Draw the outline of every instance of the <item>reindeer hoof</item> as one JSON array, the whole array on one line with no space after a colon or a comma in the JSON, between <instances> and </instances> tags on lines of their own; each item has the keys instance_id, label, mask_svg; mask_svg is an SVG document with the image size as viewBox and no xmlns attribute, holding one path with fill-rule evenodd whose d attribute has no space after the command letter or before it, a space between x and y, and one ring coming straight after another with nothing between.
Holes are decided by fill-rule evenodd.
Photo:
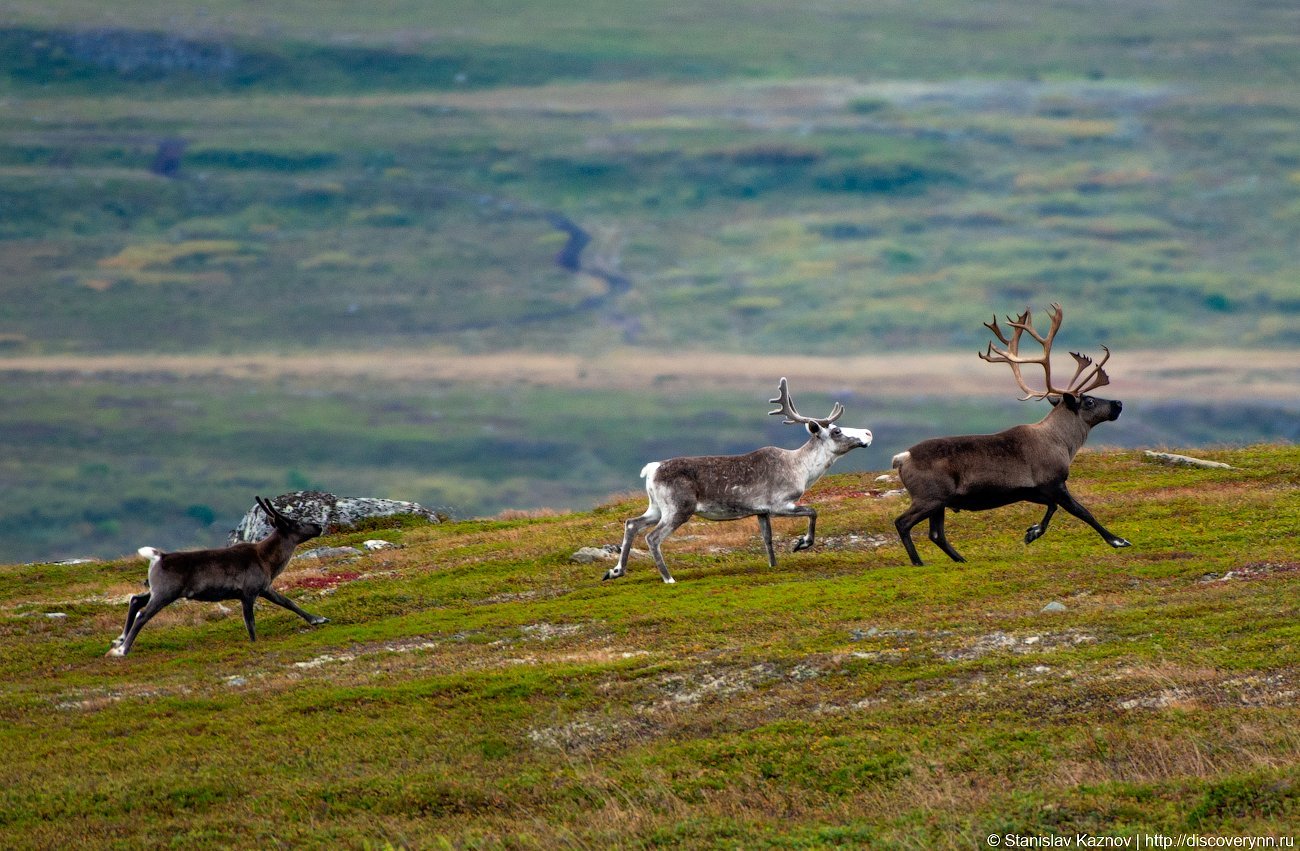
<instances>
[{"instance_id":1,"label":"reindeer hoof","mask_svg":"<svg viewBox=\"0 0 1300 851\"><path fill-rule=\"evenodd\" d=\"M805 549L809 549L813 546L813 542L809 541L806 537L800 537L795 543L792 549L792 552L797 552Z\"/></svg>"},{"instance_id":2,"label":"reindeer hoof","mask_svg":"<svg viewBox=\"0 0 1300 851\"><path fill-rule=\"evenodd\" d=\"M114 644L104 655L107 657L121 657L125 655L119 644Z\"/></svg>"},{"instance_id":3,"label":"reindeer hoof","mask_svg":"<svg viewBox=\"0 0 1300 851\"><path fill-rule=\"evenodd\" d=\"M1120 538L1116 538L1116 539L1109 541L1110 545L1115 548L1123 548L1131 546L1131 543L1127 540Z\"/></svg>"},{"instance_id":4,"label":"reindeer hoof","mask_svg":"<svg viewBox=\"0 0 1300 851\"><path fill-rule=\"evenodd\" d=\"M1044 534L1042 528L1038 525L1033 525L1027 531L1024 540L1026 544L1029 544L1036 540Z\"/></svg>"},{"instance_id":5,"label":"reindeer hoof","mask_svg":"<svg viewBox=\"0 0 1300 851\"><path fill-rule=\"evenodd\" d=\"M611 569L606 572L602 578L603 581L620 578L625 574L622 572L617 572Z\"/></svg>"},{"instance_id":6,"label":"reindeer hoof","mask_svg":"<svg viewBox=\"0 0 1300 851\"><path fill-rule=\"evenodd\" d=\"M331 621L327 618L322 616L315 616L308 621L313 625L318 625L328 623Z\"/></svg>"},{"instance_id":7,"label":"reindeer hoof","mask_svg":"<svg viewBox=\"0 0 1300 851\"><path fill-rule=\"evenodd\" d=\"M671 577L668 577L663 580L665 584L675 584L675 579Z\"/></svg>"}]
</instances>

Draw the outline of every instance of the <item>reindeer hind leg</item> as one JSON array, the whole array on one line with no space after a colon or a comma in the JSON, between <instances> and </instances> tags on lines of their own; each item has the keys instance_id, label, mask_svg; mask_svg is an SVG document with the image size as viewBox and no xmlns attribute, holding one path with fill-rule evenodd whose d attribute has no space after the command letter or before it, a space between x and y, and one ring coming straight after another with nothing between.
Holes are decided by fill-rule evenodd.
<instances>
[{"instance_id":1,"label":"reindeer hind leg","mask_svg":"<svg viewBox=\"0 0 1300 851\"><path fill-rule=\"evenodd\" d=\"M661 543L692 516L693 512L692 508L684 506L673 506L659 521L657 525L647 534L646 541L664 582L670 584L675 582L665 563L660 547Z\"/></svg>"},{"instance_id":2,"label":"reindeer hind leg","mask_svg":"<svg viewBox=\"0 0 1300 851\"><path fill-rule=\"evenodd\" d=\"M632 548L633 541L641 532L660 521L662 513L653 498L645 513L637 517L631 518L625 521L625 532L620 548L618 561L615 567L608 569L601 581L620 578L625 575Z\"/></svg>"},{"instance_id":3,"label":"reindeer hind leg","mask_svg":"<svg viewBox=\"0 0 1300 851\"><path fill-rule=\"evenodd\" d=\"M138 612L134 618L121 643L109 651L109 655L124 656L128 654L141 629L160 611L180 596L164 596L154 590L149 600Z\"/></svg>"},{"instance_id":4,"label":"reindeer hind leg","mask_svg":"<svg viewBox=\"0 0 1300 851\"><path fill-rule=\"evenodd\" d=\"M914 500L911 506L895 520L895 527L913 565L920 566L924 564L919 555L911 536L911 529L918 523L930 515L934 509L933 505L919 504Z\"/></svg>"},{"instance_id":5,"label":"reindeer hind leg","mask_svg":"<svg viewBox=\"0 0 1300 851\"><path fill-rule=\"evenodd\" d=\"M122 633L111 642L111 648L118 648L123 644L136 616L149 602L152 596L151 592L147 591L132 596L130 599L124 627Z\"/></svg>"},{"instance_id":6,"label":"reindeer hind leg","mask_svg":"<svg viewBox=\"0 0 1300 851\"><path fill-rule=\"evenodd\" d=\"M955 562L963 562L967 561L951 545L946 538L944 526L945 522L945 508L941 506L929 514L929 538L934 543Z\"/></svg>"}]
</instances>

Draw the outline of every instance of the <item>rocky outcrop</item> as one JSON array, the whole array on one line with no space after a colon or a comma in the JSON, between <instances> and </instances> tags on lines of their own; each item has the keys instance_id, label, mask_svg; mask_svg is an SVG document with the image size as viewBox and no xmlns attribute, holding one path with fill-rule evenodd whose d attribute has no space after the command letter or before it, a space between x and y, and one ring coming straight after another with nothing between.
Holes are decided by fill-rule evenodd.
<instances>
[{"instance_id":1,"label":"rocky outcrop","mask_svg":"<svg viewBox=\"0 0 1300 851\"><path fill-rule=\"evenodd\" d=\"M294 518L306 518L323 525L327 533L347 530L370 518L404 515L415 515L434 523L441 522L436 512L417 503L377 498L347 497L316 491L297 491L274 497L270 501L276 509ZM263 511L254 505L244 516L234 530L228 534L229 544L257 541L269 534L272 528Z\"/></svg>"},{"instance_id":2,"label":"rocky outcrop","mask_svg":"<svg viewBox=\"0 0 1300 851\"><path fill-rule=\"evenodd\" d=\"M1145 457L1154 462L1172 466L1182 466L1212 469L1233 469L1229 464L1207 460L1179 454L1160 452L1145 450Z\"/></svg>"}]
</instances>

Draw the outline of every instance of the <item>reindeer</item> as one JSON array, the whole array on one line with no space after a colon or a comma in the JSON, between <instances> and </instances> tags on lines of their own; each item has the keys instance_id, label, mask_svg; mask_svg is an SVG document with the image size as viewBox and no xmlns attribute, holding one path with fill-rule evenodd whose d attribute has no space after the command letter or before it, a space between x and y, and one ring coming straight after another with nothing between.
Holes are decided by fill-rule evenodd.
<instances>
[{"instance_id":1,"label":"reindeer","mask_svg":"<svg viewBox=\"0 0 1300 851\"><path fill-rule=\"evenodd\" d=\"M1012 331L1009 340L994 320L986 325L1006 348L996 348L991 341L980 357L988 362L1008 364L1018 385L1026 394L1022 400L1046 398L1054 408L1039 423L1016 426L996 434L947 437L923 441L893 458L893 463L913 502L894 523L913 564L923 565L909 533L914 525L929 518L929 538L955 562L966 561L947 541L944 531L944 509L980 511L1025 501L1047 506L1042 520L1027 530L1024 539L1027 545L1045 534L1058 505L1090 526L1113 548L1129 547L1130 542L1109 532L1070 493L1066 485L1071 461L1096 424L1119 418L1122 402L1093 397L1086 393L1110 382L1103 367L1111 353L1104 345L1105 356L1096 364L1089 356L1071 352L1077 366L1073 378L1062 389L1053 383L1050 362L1052 343L1062 321L1062 306L1053 303L1050 329L1045 337L1034 330L1029 309L1016 319L1006 318ZM1044 368L1045 390L1030 389L1020 370L1029 363ZM1019 353L1022 334L1027 334L1043 347L1042 356L1032 358Z\"/></svg>"},{"instance_id":2,"label":"reindeer","mask_svg":"<svg viewBox=\"0 0 1300 851\"><path fill-rule=\"evenodd\" d=\"M604 581L624 576L634 537L652 524L646 540L664 583L675 583L659 548L663 540L695 514L713 520L731 520L757 516L770 568L776 565L770 522L771 516L799 516L808 518L807 532L795 542L792 552L812 548L815 538L816 510L796 503L837 459L855 448L869 446L873 439L869 429L850 429L832 425L845 411L837 401L828 417L816 418L800 415L792 403L784 376L779 383L779 396L769 401L781 405L769 415L784 415L784 424L804 424L810 436L806 444L795 450L767 446L743 455L684 457L646 464L642 471L650 504L643 515L627 520L618 563L604 574Z\"/></svg>"},{"instance_id":3,"label":"reindeer","mask_svg":"<svg viewBox=\"0 0 1300 851\"><path fill-rule=\"evenodd\" d=\"M179 598L209 601L241 599L244 620L250 639L256 641L253 606L259 596L295 613L312 625L327 623L327 618L310 614L270 587L275 578L283 571L298 544L320 535L323 530L318 523L297 520L282 514L268 501L258 496L255 502L266 512L274 527L271 533L258 542L237 544L227 548L165 553L151 547L142 547L137 552L150 561L146 583L149 590L131 597L123 633L113 641L108 656L126 656L143 626L162 609Z\"/></svg>"}]
</instances>

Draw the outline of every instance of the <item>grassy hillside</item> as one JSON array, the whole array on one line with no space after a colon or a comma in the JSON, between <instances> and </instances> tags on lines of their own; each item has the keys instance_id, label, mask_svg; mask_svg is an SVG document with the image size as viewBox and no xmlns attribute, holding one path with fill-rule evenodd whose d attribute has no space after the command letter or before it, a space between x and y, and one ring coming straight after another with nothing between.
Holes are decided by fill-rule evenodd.
<instances>
[{"instance_id":1,"label":"grassy hillside","mask_svg":"<svg viewBox=\"0 0 1300 851\"><path fill-rule=\"evenodd\" d=\"M1135 452L1084 453L1074 467L1075 493L1134 548L1113 552L1073 518L1061 517L1046 537L1027 549L1019 539L1040 512L1028 506L951 518L948 535L971 561L955 566L925 542L926 567L911 568L889 525L904 503L870 472L830 476L810 494L822 513L820 546L765 568L752 522L688 525L664 548L679 584L664 587L647 561L634 561L629 579L600 584L603 567L569 562L577 547L618 541L622 519L642 510L641 498L620 499L589 512L340 535L332 544L386 536L404 547L345 561L294 565L279 586L332 623L309 629L289 613L259 607L262 640L249 645L236 610L179 603L144 630L130 658L103 658L142 573L143 561L0 568L0 719L0 841L7 847L148 847L170 845L412 847L982 847L986 834L1288 834L1300 818L1296 550L1300 505L1300 451L1291 445L1200 453L1233 464L1233 470L1185 470L1152 465ZM777 524L787 542L800 524ZM1067 611L1041 612L1053 600Z\"/></svg>"}]
</instances>

